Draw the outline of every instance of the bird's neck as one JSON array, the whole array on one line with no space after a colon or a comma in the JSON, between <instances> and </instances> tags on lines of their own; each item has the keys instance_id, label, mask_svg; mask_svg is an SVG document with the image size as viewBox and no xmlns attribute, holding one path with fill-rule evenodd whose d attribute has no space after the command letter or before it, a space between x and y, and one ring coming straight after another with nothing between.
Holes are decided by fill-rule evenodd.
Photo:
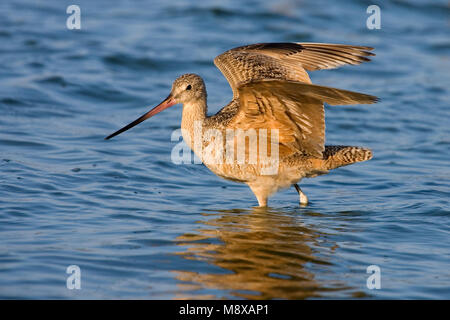
<instances>
[{"instance_id":1,"label":"bird's neck","mask_svg":"<svg viewBox=\"0 0 450 320\"><path fill-rule=\"evenodd\" d=\"M195 101L183 104L182 118L181 125L182 133L184 141L189 145L191 149L195 152L194 139L195 137L199 137L198 134L194 135L194 130L200 130L203 128L203 124L206 117L207 109L207 105L206 98Z\"/></svg>"}]
</instances>

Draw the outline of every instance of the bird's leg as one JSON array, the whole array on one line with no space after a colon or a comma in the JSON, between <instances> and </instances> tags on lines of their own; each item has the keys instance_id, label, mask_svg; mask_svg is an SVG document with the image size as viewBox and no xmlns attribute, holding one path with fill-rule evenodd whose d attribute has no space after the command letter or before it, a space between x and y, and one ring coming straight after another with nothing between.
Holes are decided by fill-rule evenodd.
<instances>
[{"instance_id":1,"label":"bird's leg","mask_svg":"<svg viewBox=\"0 0 450 320\"><path fill-rule=\"evenodd\" d=\"M300 204L303 205L307 205L308 203L308 199L306 195L306 194L303 193L301 189L298 185L299 184L294 184L294 186L299 195L300 199Z\"/></svg>"},{"instance_id":2,"label":"bird's leg","mask_svg":"<svg viewBox=\"0 0 450 320\"><path fill-rule=\"evenodd\" d=\"M257 199L260 208L261 207L267 207L267 203L269 194L265 187L260 184L253 184L248 183L248 185L254 194Z\"/></svg>"},{"instance_id":3,"label":"bird's leg","mask_svg":"<svg viewBox=\"0 0 450 320\"><path fill-rule=\"evenodd\" d=\"M268 197L264 196L258 194L255 194L256 197L259 205L259 207L267 207L267 198Z\"/></svg>"}]
</instances>

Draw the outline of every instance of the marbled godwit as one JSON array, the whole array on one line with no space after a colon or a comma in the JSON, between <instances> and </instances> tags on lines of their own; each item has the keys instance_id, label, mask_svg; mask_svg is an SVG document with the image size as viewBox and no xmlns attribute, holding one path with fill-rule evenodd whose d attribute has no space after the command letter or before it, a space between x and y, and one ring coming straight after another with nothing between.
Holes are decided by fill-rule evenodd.
<instances>
[{"instance_id":1,"label":"marbled godwit","mask_svg":"<svg viewBox=\"0 0 450 320\"><path fill-rule=\"evenodd\" d=\"M345 64L355 65L369 60L371 47L332 44L310 43L263 43L234 48L216 57L214 63L222 72L228 81L233 91L233 100L215 115L207 116L207 95L205 85L201 77L194 74L184 74L174 81L171 92L167 98L157 106L133 122L107 137L109 139L131 128L167 108L178 103L183 104L181 128L184 140L211 171L223 178L247 184L255 195L260 206L266 206L268 197L283 188L294 186L299 194L301 204L307 204L308 199L297 184L303 177L315 177L338 167L371 159L372 154L369 149L351 146L325 146L324 102L333 105L365 104L377 102L377 97L364 94L312 84L306 70L332 69ZM248 161L250 145L245 149L246 139L244 135L244 147L246 154L246 162L210 162L204 151L212 141L202 137L200 143L195 143L195 125L200 122L200 130L214 130L222 132L229 130L237 130L242 133L253 129L259 136L262 129L277 130L277 145L278 155L277 169L273 174L262 173L263 164L259 160L255 163ZM234 148L237 137L231 140Z\"/></svg>"}]
</instances>

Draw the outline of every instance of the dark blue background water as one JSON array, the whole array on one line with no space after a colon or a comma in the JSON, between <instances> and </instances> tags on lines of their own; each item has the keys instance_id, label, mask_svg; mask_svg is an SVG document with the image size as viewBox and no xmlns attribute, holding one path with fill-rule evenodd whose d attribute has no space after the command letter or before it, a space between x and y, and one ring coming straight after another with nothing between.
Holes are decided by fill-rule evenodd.
<instances>
[{"instance_id":1,"label":"dark blue background water","mask_svg":"<svg viewBox=\"0 0 450 320\"><path fill-rule=\"evenodd\" d=\"M348 298L450 298L449 243L450 152L449 99L450 70L449 7L447 1L266 1L215 1L210 3L194 1L70 1L2 0L0 10L0 298L296 298L319 297ZM231 98L231 90L212 62L215 56L232 47L251 43L280 41L327 42L374 46L376 55L371 63L311 73L315 83L378 95L382 100L378 105L327 107L327 144L366 145L374 150L374 160L337 170L325 176L301 182L312 203L300 209L294 188L273 196L268 211L252 209L257 203L248 187L218 179L202 165L174 165L170 160L172 131L180 126L181 108L176 107L109 142L103 138L143 113L167 95L173 80L182 73L194 72L203 76L208 87L210 112L216 112ZM66 7L72 3L81 7L81 30L66 29ZM366 29L367 8L371 3L381 6L381 30ZM77 264L81 269L81 290L66 289L66 267ZM381 290L368 290L366 267L374 264L381 268Z\"/></svg>"}]
</instances>

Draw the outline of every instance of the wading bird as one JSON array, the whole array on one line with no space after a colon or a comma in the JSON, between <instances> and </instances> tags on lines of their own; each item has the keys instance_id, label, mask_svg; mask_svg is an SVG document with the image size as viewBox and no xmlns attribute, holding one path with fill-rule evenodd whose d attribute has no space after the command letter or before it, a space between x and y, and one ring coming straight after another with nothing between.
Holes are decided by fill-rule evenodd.
<instances>
[{"instance_id":1,"label":"wading bird","mask_svg":"<svg viewBox=\"0 0 450 320\"><path fill-rule=\"evenodd\" d=\"M267 206L268 197L281 189L294 186L300 196L300 204L308 204L308 199L297 184L303 178L316 176L328 173L331 169L371 159L373 154L369 149L353 146L325 146L325 128L324 103L332 105L369 104L377 101L376 97L360 93L312 84L306 70L332 69L346 64L356 65L369 60L368 56L373 56L370 47L335 44L309 43L261 43L234 48L223 53L215 58L214 63L219 68L230 84L233 94L232 101L214 115L207 116L207 95L204 82L201 77L195 74L184 74L174 81L169 96L157 106L133 122L105 138L109 139L129 129L160 112L176 104L183 104L181 127L184 140L209 169L222 178L247 184L255 195L260 206ZM259 136L271 130L277 133L270 133L263 139L276 137L276 144L271 146L271 151L277 151L276 170L269 173L263 170L266 164L258 150L255 161L251 162L251 139L246 140L249 131ZM211 151L208 155L204 151L213 144L212 153L222 144L239 149L238 141L244 142L244 162L238 161L234 153L231 161L211 161ZM212 130L223 132L223 137L230 129L238 133L233 138L224 142L201 136L200 141L196 140L195 135L198 128L203 131Z\"/></svg>"}]
</instances>

